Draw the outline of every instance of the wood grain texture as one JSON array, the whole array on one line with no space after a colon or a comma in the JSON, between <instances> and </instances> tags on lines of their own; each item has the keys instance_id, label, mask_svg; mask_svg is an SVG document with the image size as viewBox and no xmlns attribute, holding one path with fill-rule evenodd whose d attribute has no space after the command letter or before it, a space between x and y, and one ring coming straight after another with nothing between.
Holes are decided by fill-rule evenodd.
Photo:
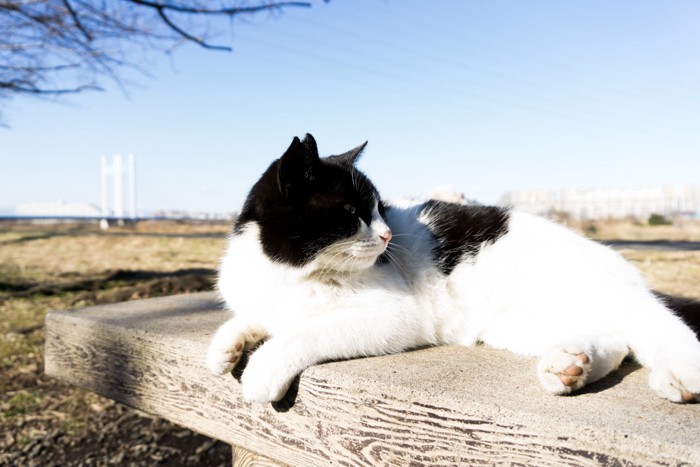
<instances>
[{"instance_id":1,"label":"wood grain texture","mask_svg":"<svg viewBox=\"0 0 700 467\"><path fill-rule=\"evenodd\" d=\"M263 456L251 452L237 446L233 446L232 451L232 467L283 467L284 465L271 460Z\"/></svg>"},{"instance_id":2,"label":"wood grain texture","mask_svg":"<svg viewBox=\"0 0 700 467\"><path fill-rule=\"evenodd\" d=\"M484 347L468 348L449 346L420 350L397 355L330 363L309 368L300 377L295 403L288 411L242 402L239 385L231 375L212 376L203 364L207 345L216 327L227 318L210 293L138 301L49 314L46 324L46 373L230 443L252 453L260 453L281 464L300 466L356 465L540 465L700 465L700 405L678 405L656 398L646 384L648 372L631 364L574 397L554 397L540 390L534 371L535 360Z\"/></svg>"}]
</instances>

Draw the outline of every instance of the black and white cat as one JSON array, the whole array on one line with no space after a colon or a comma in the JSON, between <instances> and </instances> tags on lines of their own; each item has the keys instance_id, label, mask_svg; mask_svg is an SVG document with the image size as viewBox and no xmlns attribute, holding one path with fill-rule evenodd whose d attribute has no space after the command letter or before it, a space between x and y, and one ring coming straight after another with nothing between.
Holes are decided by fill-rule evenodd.
<instances>
[{"instance_id":1,"label":"black and white cat","mask_svg":"<svg viewBox=\"0 0 700 467\"><path fill-rule=\"evenodd\" d=\"M234 316L217 330L208 349L207 365L216 374L231 372L245 349L267 339L252 355L241 377L244 399L263 403L282 399L295 376L308 367L323 361L394 353L425 345L482 343L524 355L540 356L537 373L544 388L552 394L568 394L616 369L629 353L651 370L649 383L657 395L678 403L700 400L700 345L694 333L651 292L639 272L617 253L542 218L507 209L433 200L385 204L371 181L354 166L365 144L341 155L319 158L314 138L307 134L302 142L296 137L287 151L268 168L250 192L236 224L221 266L217 288Z\"/></svg>"}]
</instances>

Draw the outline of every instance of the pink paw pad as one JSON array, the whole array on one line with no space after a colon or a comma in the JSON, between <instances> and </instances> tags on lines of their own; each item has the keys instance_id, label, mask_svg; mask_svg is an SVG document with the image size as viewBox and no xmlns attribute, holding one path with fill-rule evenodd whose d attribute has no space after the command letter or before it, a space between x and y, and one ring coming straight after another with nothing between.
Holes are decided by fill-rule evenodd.
<instances>
[{"instance_id":1,"label":"pink paw pad","mask_svg":"<svg viewBox=\"0 0 700 467\"><path fill-rule=\"evenodd\" d=\"M584 374L584 370L582 366L575 365L571 365L565 369L563 373L559 375L562 382L565 386L570 387L576 386L579 380L579 377ZM575 356L583 364L587 364L590 360L588 356L584 353L580 353Z\"/></svg>"},{"instance_id":2,"label":"pink paw pad","mask_svg":"<svg viewBox=\"0 0 700 467\"><path fill-rule=\"evenodd\" d=\"M586 384L591 368L592 357L579 346L570 344L555 348L548 352L543 356L538 364L538 376L542 384L547 391L553 394L560 395L564 395L580 389Z\"/></svg>"}]
</instances>

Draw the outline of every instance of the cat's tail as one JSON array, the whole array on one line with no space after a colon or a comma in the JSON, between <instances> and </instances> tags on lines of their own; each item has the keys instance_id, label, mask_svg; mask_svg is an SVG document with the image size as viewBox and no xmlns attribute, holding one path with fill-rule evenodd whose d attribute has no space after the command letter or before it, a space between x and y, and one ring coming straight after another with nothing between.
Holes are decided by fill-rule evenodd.
<instances>
[{"instance_id":1,"label":"cat's tail","mask_svg":"<svg viewBox=\"0 0 700 467\"><path fill-rule=\"evenodd\" d=\"M695 333L700 341L700 302L689 298L675 296L654 291L654 294L670 309L688 325Z\"/></svg>"}]
</instances>

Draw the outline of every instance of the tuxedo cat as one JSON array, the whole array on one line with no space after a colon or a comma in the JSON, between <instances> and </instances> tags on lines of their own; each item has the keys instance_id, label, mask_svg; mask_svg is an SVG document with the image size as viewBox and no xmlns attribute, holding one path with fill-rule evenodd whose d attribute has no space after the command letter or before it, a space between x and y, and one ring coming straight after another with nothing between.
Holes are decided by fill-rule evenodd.
<instances>
[{"instance_id":1,"label":"tuxedo cat","mask_svg":"<svg viewBox=\"0 0 700 467\"><path fill-rule=\"evenodd\" d=\"M508 209L434 200L385 203L370 180L354 166L365 144L341 155L320 158L313 137L307 134L303 141L295 138L283 156L272 163L249 193L232 234L220 270L217 289L234 316L220 327L210 343L206 364L216 374L231 372L245 349L267 339L253 354L241 377L244 399L263 403L282 399L294 377L306 368L322 361L395 353L420 346L446 344L474 345L478 342L524 355L540 356L536 371L543 388L553 394L569 394L615 370L628 354L651 370L649 384L658 395L677 403L700 400L700 345L694 333L650 291L639 272L612 250L542 218Z\"/></svg>"}]
</instances>

